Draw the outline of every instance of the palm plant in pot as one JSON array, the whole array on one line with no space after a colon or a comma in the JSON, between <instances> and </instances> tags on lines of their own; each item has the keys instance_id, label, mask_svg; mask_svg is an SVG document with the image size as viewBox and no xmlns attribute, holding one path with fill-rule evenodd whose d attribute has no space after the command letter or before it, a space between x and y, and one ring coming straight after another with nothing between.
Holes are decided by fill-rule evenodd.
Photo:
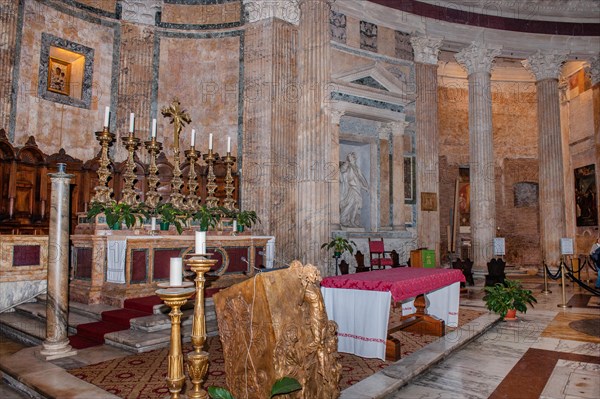
<instances>
[{"instance_id":1,"label":"palm plant in pot","mask_svg":"<svg viewBox=\"0 0 600 399\"><path fill-rule=\"evenodd\" d=\"M261 222L256 212L254 211L243 210L236 213L235 215L235 219L237 223L237 228L239 232L243 232L245 228L251 229L253 225Z\"/></svg>"},{"instance_id":2,"label":"palm plant in pot","mask_svg":"<svg viewBox=\"0 0 600 399\"><path fill-rule=\"evenodd\" d=\"M329 251L329 250L333 249L334 253L333 257L336 261L336 274L337 276L338 263L339 259L344 252L348 251L352 256L355 246L356 248L356 243L341 236L336 236L330 241L322 244L321 248L324 248Z\"/></svg>"},{"instance_id":3,"label":"palm plant in pot","mask_svg":"<svg viewBox=\"0 0 600 399\"><path fill-rule=\"evenodd\" d=\"M119 230L124 222L126 227L130 228L135 225L136 221L140 221L142 223L144 219L144 211L143 207L130 205L123 203L117 203L116 201L112 201L108 203L93 202L87 213L87 218L92 219L101 214L105 215L106 224L113 230Z\"/></svg>"},{"instance_id":4,"label":"palm plant in pot","mask_svg":"<svg viewBox=\"0 0 600 399\"><path fill-rule=\"evenodd\" d=\"M166 202L158 205L154 211L156 215L160 217L161 230L168 230L171 223L175 226L178 233L181 234L183 230L183 223L182 223L186 216L186 212L177 208L170 203Z\"/></svg>"},{"instance_id":5,"label":"palm plant in pot","mask_svg":"<svg viewBox=\"0 0 600 399\"><path fill-rule=\"evenodd\" d=\"M222 213L218 207L207 207L206 205L202 205L197 212L192 215L192 219L199 222L200 227L200 231L207 231L210 229L215 227L219 222L221 218Z\"/></svg>"},{"instance_id":6,"label":"palm plant in pot","mask_svg":"<svg viewBox=\"0 0 600 399\"><path fill-rule=\"evenodd\" d=\"M516 311L526 313L528 305L532 307L537 302L536 298L532 295L532 291L524 288L520 281L506 279L503 285L499 283L493 286L484 287L485 293L483 299L486 304L487 309L496 313L508 320L512 320L516 319Z\"/></svg>"}]
</instances>

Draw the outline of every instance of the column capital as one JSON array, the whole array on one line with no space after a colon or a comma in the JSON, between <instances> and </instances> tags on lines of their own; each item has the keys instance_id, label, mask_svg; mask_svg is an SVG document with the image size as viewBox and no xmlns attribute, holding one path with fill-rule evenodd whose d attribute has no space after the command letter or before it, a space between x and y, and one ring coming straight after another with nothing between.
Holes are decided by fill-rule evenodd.
<instances>
[{"instance_id":1,"label":"column capital","mask_svg":"<svg viewBox=\"0 0 600 399\"><path fill-rule=\"evenodd\" d=\"M589 64L584 67L585 73L589 75L591 82L592 86L594 86L600 82L600 54L599 54L589 60Z\"/></svg>"},{"instance_id":2,"label":"column capital","mask_svg":"<svg viewBox=\"0 0 600 399\"><path fill-rule=\"evenodd\" d=\"M329 107L325 107L330 116L330 122L336 125L339 125L342 116L344 115L344 111L330 106Z\"/></svg>"},{"instance_id":3,"label":"column capital","mask_svg":"<svg viewBox=\"0 0 600 399\"><path fill-rule=\"evenodd\" d=\"M299 8L301 0L243 0L244 11L246 16L246 22L251 23L270 18L277 18L293 24L298 25L300 17L300 8Z\"/></svg>"},{"instance_id":4,"label":"column capital","mask_svg":"<svg viewBox=\"0 0 600 399\"><path fill-rule=\"evenodd\" d=\"M472 44L465 48L455 55L455 58L460 65L467 70L468 75L475 73L482 72L491 73L493 62L495 57L501 54L501 47L490 48L483 45L483 43L477 42L472 42Z\"/></svg>"},{"instance_id":5,"label":"column capital","mask_svg":"<svg viewBox=\"0 0 600 399\"><path fill-rule=\"evenodd\" d=\"M443 39L441 38L434 38L423 36L415 35L410 38L410 41L413 48L414 56L414 61L418 63L437 65L439 52Z\"/></svg>"},{"instance_id":6,"label":"column capital","mask_svg":"<svg viewBox=\"0 0 600 399\"><path fill-rule=\"evenodd\" d=\"M157 11L159 11L163 1L161 0L150 0L146 1L132 0L121 0L122 14L122 20L129 22L151 25L155 25L155 16Z\"/></svg>"},{"instance_id":7,"label":"column capital","mask_svg":"<svg viewBox=\"0 0 600 399\"><path fill-rule=\"evenodd\" d=\"M404 134L405 129L410 123L406 121L402 120L397 121L388 122L387 124L391 131L392 136L400 136Z\"/></svg>"},{"instance_id":8,"label":"column capital","mask_svg":"<svg viewBox=\"0 0 600 399\"><path fill-rule=\"evenodd\" d=\"M533 74L537 81L548 79L557 79L559 78L562 66L567 59L567 55L552 51L542 53L539 49L537 52L521 62L523 66Z\"/></svg>"}]
</instances>

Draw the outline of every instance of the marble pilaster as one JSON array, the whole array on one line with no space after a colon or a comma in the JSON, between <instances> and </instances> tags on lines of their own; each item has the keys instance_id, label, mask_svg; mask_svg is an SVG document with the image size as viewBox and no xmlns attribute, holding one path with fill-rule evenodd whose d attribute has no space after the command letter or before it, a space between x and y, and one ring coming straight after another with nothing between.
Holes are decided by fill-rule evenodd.
<instances>
[{"instance_id":1,"label":"marble pilaster","mask_svg":"<svg viewBox=\"0 0 600 399\"><path fill-rule=\"evenodd\" d=\"M541 243L543 260L549 265L558 265L560 261L560 238L565 236L566 229L562 142L561 133L559 87L558 80L562 65L566 60L566 55L550 52L543 53L539 51L523 61L523 65L535 75L537 92L539 138L538 142L539 172L539 202Z\"/></svg>"},{"instance_id":2,"label":"marble pilaster","mask_svg":"<svg viewBox=\"0 0 600 399\"><path fill-rule=\"evenodd\" d=\"M392 199L393 203L392 210L392 220L393 230L406 230L405 224L404 203L405 196L404 189L404 138L404 131L408 123L404 121L398 121L389 123L392 134Z\"/></svg>"},{"instance_id":3,"label":"marble pilaster","mask_svg":"<svg viewBox=\"0 0 600 399\"><path fill-rule=\"evenodd\" d=\"M416 104L416 179L418 192L435 193L437 203L434 211L425 211L421 209L421 195L417 194L417 233L418 247L425 247L436 250L436 264L440 262L440 225L439 202L439 144L438 121L438 98L437 65L439 50L443 39L415 36L410 39L414 50L415 66L415 75L417 91Z\"/></svg>"},{"instance_id":4,"label":"marble pilaster","mask_svg":"<svg viewBox=\"0 0 600 399\"><path fill-rule=\"evenodd\" d=\"M329 241L330 237L329 215L331 211L329 198L331 185L327 180L326 166L332 158L332 148L330 134L330 123L324 110L325 103L329 100L330 62L329 26L330 4L328 0L302 0L300 5L299 48L299 80L301 93L298 105L298 132L297 136L298 172L298 247L301 262L305 264L309 263L318 267L322 275L327 276L327 253L319 247L323 243Z\"/></svg>"},{"instance_id":5,"label":"marble pilaster","mask_svg":"<svg viewBox=\"0 0 600 399\"><path fill-rule=\"evenodd\" d=\"M331 168L335 173L330 174L331 180L330 188L331 187L329 222L332 230L338 230L341 228L340 217L340 186L339 163L339 152L340 122L344 112L330 107L328 107L331 126L331 139L332 151Z\"/></svg>"},{"instance_id":6,"label":"marble pilaster","mask_svg":"<svg viewBox=\"0 0 600 399\"><path fill-rule=\"evenodd\" d=\"M482 44L475 42L455 55L456 60L468 72L469 94L469 143L470 165L470 213L472 249L475 270L482 270L486 268L486 264L493 256L493 240L495 236L495 178L493 146L491 87L491 71L494 58L501 53L500 49L485 48Z\"/></svg>"},{"instance_id":7,"label":"marble pilaster","mask_svg":"<svg viewBox=\"0 0 600 399\"><path fill-rule=\"evenodd\" d=\"M68 302L69 266L69 225L70 181L74 175L65 173L65 164L58 164L58 172L50 174L52 187L51 192L51 204L49 229L47 290L46 331L46 339L43 343L40 354L48 360L75 355L77 352L73 350L69 344L68 334Z\"/></svg>"},{"instance_id":8,"label":"marble pilaster","mask_svg":"<svg viewBox=\"0 0 600 399\"><path fill-rule=\"evenodd\" d=\"M11 110L12 108L12 79L17 49L16 43L17 39L18 12L19 2L12 1L4 2L0 8L0 126L8 130ZM12 132L8 132L10 138Z\"/></svg>"},{"instance_id":9,"label":"marble pilaster","mask_svg":"<svg viewBox=\"0 0 600 399\"><path fill-rule=\"evenodd\" d=\"M245 14L247 15L246 20L247 23L253 23L262 20L272 18L277 18L295 25L298 25L300 16L298 0L271 0L267 1L261 0L243 0Z\"/></svg>"}]
</instances>

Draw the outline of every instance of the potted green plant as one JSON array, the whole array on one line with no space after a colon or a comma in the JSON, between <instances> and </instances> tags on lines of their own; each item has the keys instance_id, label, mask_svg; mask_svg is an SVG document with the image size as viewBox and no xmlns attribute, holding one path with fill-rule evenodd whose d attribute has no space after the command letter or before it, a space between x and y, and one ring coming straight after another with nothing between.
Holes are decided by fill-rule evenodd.
<instances>
[{"instance_id":1,"label":"potted green plant","mask_svg":"<svg viewBox=\"0 0 600 399\"><path fill-rule=\"evenodd\" d=\"M206 205L202 205L197 212L192 215L192 219L199 222L201 231L207 231L217 225L221 218L222 214L218 207L207 207Z\"/></svg>"},{"instance_id":2,"label":"potted green plant","mask_svg":"<svg viewBox=\"0 0 600 399\"><path fill-rule=\"evenodd\" d=\"M301 385L296 379L289 377L283 377L275 382L271 389L271 393L269 398L279 395L286 394L302 389ZM227 389L219 387L209 387L208 392L209 396L213 399L235 399L231 393Z\"/></svg>"},{"instance_id":3,"label":"potted green plant","mask_svg":"<svg viewBox=\"0 0 600 399\"><path fill-rule=\"evenodd\" d=\"M347 239L341 236L336 236L330 241L326 243L322 244L321 248L327 249L328 251L332 249L334 250L334 257L339 258L344 252L348 251L352 256L354 249L356 246L355 242Z\"/></svg>"},{"instance_id":4,"label":"potted green plant","mask_svg":"<svg viewBox=\"0 0 600 399\"><path fill-rule=\"evenodd\" d=\"M235 215L235 219L237 223L237 229L239 232L243 232L245 228L250 228L257 223L260 223L260 219L255 211L244 210L236 213Z\"/></svg>"},{"instance_id":5,"label":"potted green plant","mask_svg":"<svg viewBox=\"0 0 600 399\"><path fill-rule=\"evenodd\" d=\"M533 306L537 301L533 295L531 290L524 289L520 281L506 279L503 285L499 283L493 286L484 287L485 293L483 299L486 304L487 309L496 313L508 320L515 320L517 310L525 314L527 310L527 305Z\"/></svg>"},{"instance_id":6,"label":"potted green plant","mask_svg":"<svg viewBox=\"0 0 600 399\"><path fill-rule=\"evenodd\" d=\"M166 202L158 205L154 211L156 215L160 217L160 224L161 230L168 230L171 223L175 226L178 233L181 234L183 230L183 226L182 222L186 215L186 212L177 208L172 205L172 203Z\"/></svg>"},{"instance_id":7,"label":"potted green plant","mask_svg":"<svg viewBox=\"0 0 600 399\"><path fill-rule=\"evenodd\" d=\"M123 222L130 229L138 220L143 223L144 217L144 211L143 207L130 205L123 203L117 203L116 201L112 201L106 204L97 202L92 203L87 215L88 219L92 219L101 214L105 215L106 222L109 227L114 230L119 230Z\"/></svg>"}]
</instances>

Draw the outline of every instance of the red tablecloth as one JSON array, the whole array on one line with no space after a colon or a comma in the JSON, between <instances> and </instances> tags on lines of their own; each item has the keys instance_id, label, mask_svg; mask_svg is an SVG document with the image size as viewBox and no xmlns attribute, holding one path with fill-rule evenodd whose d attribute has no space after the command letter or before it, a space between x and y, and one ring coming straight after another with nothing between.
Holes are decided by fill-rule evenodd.
<instances>
[{"instance_id":1,"label":"red tablecloth","mask_svg":"<svg viewBox=\"0 0 600 399\"><path fill-rule=\"evenodd\" d=\"M415 297L418 295L433 291L457 282L465 282L465 278L461 270L453 269L436 269L404 267L367 272L328 277L323 279L321 283L321 287L381 291L390 291L393 299L396 302Z\"/></svg>"}]
</instances>

